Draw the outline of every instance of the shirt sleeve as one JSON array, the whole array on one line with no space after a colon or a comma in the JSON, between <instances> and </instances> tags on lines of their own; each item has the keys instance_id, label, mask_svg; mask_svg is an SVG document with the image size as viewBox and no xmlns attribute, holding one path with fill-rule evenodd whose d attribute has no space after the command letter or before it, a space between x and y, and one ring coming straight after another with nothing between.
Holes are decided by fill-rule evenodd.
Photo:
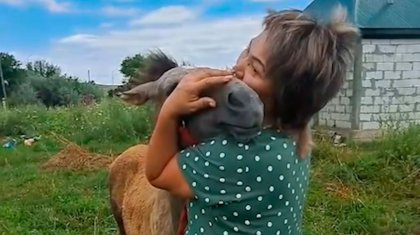
<instances>
[{"instance_id":1,"label":"shirt sleeve","mask_svg":"<svg viewBox=\"0 0 420 235\"><path fill-rule=\"evenodd\" d=\"M244 183L244 176L241 177L241 174L232 174L232 171L241 171L241 168L237 166L236 160L241 158L241 154L236 154L234 148L236 144L232 141L230 144L227 139L211 139L206 142L186 149L181 151L178 159L178 163L183 174L197 200L201 200L210 205L224 204L228 204L236 200L240 200L246 186Z\"/></svg>"}]
</instances>

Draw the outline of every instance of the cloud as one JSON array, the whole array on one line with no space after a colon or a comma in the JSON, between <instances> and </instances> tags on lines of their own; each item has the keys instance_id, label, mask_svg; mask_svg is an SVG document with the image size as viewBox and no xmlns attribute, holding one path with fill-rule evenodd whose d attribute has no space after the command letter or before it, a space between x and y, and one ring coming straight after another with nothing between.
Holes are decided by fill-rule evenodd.
<instances>
[{"instance_id":1,"label":"cloud","mask_svg":"<svg viewBox=\"0 0 420 235\"><path fill-rule=\"evenodd\" d=\"M51 12L58 13L64 13L72 11L72 7L71 3L67 2L59 2L56 0L4 0L0 0L0 4L4 4L13 6L22 7L27 7L31 5L39 5L45 8Z\"/></svg>"},{"instance_id":2,"label":"cloud","mask_svg":"<svg viewBox=\"0 0 420 235\"><path fill-rule=\"evenodd\" d=\"M71 9L71 4L65 2L59 3L54 0L38 0L38 2L39 2L46 7L49 11L54 12L60 13L61 12L69 12Z\"/></svg>"},{"instance_id":3,"label":"cloud","mask_svg":"<svg viewBox=\"0 0 420 235\"><path fill-rule=\"evenodd\" d=\"M134 26L139 25L144 25L165 24L176 24L195 19L199 14L198 10L190 9L184 6L166 6L153 11L138 19L135 19L130 22L130 25Z\"/></svg>"},{"instance_id":4,"label":"cloud","mask_svg":"<svg viewBox=\"0 0 420 235\"><path fill-rule=\"evenodd\" d=\"M141 12L140 9L131 7L123 8L125 7L106 6L102 8L101 11L103 14L103 15L111 17L126 17L135 16Z\"/></svg>"},{"instance_id":5,"label":"cloud","mask_svg":"<svg viewBox=\"0 0 420 235\"><path fill-rule=\"evenodd\" d=\"M95 35L85 34L77 34L70 36L59 40L60 43L69 44L79 44L90 43L95 42L96 38L96 36Z\"/></svg>"},{"instance_id":6,"label":"cloud","mask_svg":"<svg viewBox=\"0 0 420 235\"><path fill-rule=\"evenodd\" d=\"M0 4L2 3L7 5L18 6L22 4L23 3L22 0L0 0Z\"/></svg>"},{"instance_id":7,"label":"cloud","mask_svg":"<svg viewBox=\"0 0 420 235\"><path fill-rule=\"evenodd\" d=\"M111 28L114 24L110 22L105 22L103 23L102 23L98 26L101 28Z\"/></svg>"},{"instance_id":8,"label":"cloud","mask_svg":"<svg viewBox=\"0 0 420 235\"><path fill-rule=\"evenodd\" d=\"M136 25L129 24L116 28L107 22L96 29L82 33L72 34L54 40L49 49L44 51L42 55L37 54L36 59L43 58L61 67L63 72L87 80L88 69L92 79L98 83L111 84L113 75L116 84L120 84L123 77L119 72L121 62L125 57L134 55L138 53L146 54L152 49L160 49L180 62L185 61L198 66L206 66L216 68L224 68L234 64L238 55L248 44L249 40L262 30L262 21L264 14L245 14L241 16L230 16L223 18L204 19L199 15L200 11L195 8L181 7L164 7L145 15ZM22 60L28 60L25 55L29 52L23 52ZM174 12L180 12L177 16ZM30 60L34 59L33 55Z\"/></svg>"},{"instance_id":9,"label":"cloud","mask_svg":"<svg viewBox=\"0 0 420 235\"><path fill-rule=\"evenodd\" d=\"M171 27L137 27L114 31L110 30L99 34L77 34L62 38L55 43L52 49L46 56L50 58L66 72L81 78L86 78L88 69L92 79L99 83L111 84L111 76L113 72L116 83L120 83L122 76L118 71L122 60L127 56L131 56L137 53L145 53L158 48L172 56L179 62L186 61L198 66L208 66L218 68L223 68L233 65L238 55L248 43L250 39L259 33L262 28L261 23L263 15L256 15L212 20L202 20L198 19L177 24L171 25Z\"/></svg>"}]
</instances>

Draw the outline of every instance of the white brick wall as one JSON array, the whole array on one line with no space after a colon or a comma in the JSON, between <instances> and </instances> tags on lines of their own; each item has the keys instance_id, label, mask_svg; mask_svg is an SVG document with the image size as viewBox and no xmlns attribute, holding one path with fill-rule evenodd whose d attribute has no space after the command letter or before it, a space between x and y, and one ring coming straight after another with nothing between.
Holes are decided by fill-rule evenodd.
<instances>
[{"instance_id":1,"label":"white brick wall","mask_svg":"<svg viewBox=\"0 0 420 235\"><path fill-rule=\"evenodd\" d=\"M353 76L352 69L347 73L347 78L343 86L338 95L329 102L319 113L319 125L324 126L343 128L351 128L351 98L353 93L352 90L352 84Z\"/></svg>"},{"instance_id":2,"label":"white brick wall","mask_svg":"<svg viewBox=\"0 0 420 235\"><path fill-rule=\"evenodd\" d=\"M403 127L407 126L409 122L415 122L420 123L420 39L410 39L390 40L377 39L373 40L363 40L362 47L363 52L362 61L362 85L359 122L361 130L372 129L377 129L389 125L390 122L398 123L398 126ZM351 128L351 101L353 94L352 84L353 76L352 71L349 71L347 79L344 86L340 91L337 97L330 101L324 109L319 114L319 124L324 126L344 128Z\"/></svg>"},{"instance_id":3,"label":"white brick wall","mask_svg":"<svg viewBox=\"0 0 420 235\"><path fill-rule=\"evenodd\" d=\"M363 40L363 44L362 89L361 105L359 121L360 120L360 129L377 129L387 125L391 122L397 123L402 127L413 121L420 121L420 39L400 40L384 40L376 39L374 40Z\"/></svg>"}]
</instances>

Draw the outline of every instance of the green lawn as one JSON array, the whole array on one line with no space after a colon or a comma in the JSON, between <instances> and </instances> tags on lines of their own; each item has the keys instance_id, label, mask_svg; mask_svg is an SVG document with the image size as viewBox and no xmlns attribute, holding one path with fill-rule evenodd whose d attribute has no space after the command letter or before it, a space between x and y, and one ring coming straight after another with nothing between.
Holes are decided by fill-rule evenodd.
<instances>
[{"instance_id":1,"label":"green lawn","mask_svg":"<svg viewBox=\"0 0 420 235\"><path fill-rule=\"evenodd\" d=\"M386 158L382 158L372 145L357 149L354 145L351 149L336 149L322 143L316 153L325 155L314 157L311 180L311 189L305 215L305 226L306 234L410 234L420 220L419 156L401 160L390 161ZM42 172L39 166L60 149L52 143L41 143L32 149L21 146L15 151L0 149L0 202L0 234L115 234L116 228L108 206L108 196L106 188L106 174L105 170L93 172ZM119 152L135 143L102 146L92 145L87 148L101 152Z\"/></svg>"},{"instance_id":2,"label":"green lawn","mask_svg":"<svg viewBox=\"0 0 420 235\"><path fill-rule=\"evenodd\" d=\"M108 195L106 187L107 174L105 170L90 172L45 172L40 169L40 165L60 150L56 147L40 144L33 149L21 146L16 151L0 149L0 234L90 234L116 234L116 227L108 206ZM130 144L122 144L106 148L106 153L110 149L117 152L127 148ZM98 149L98 146L91 146L91 149Z\"/></svg>"},{"instance_id":3,"label":"green lawn","mask_svg":"<svg viewBox=\"0 0 420 235\"><path fill-rule=\"evenodd\" d=\"M403 131L395 132L380 141L367 144L352 144L345 148L334 148L330 144L320 141L314 153L310 189L304 218L305 234L321 235L334 234L416 234L420 234L420 146L420 127L414 127ZM116 234L116 225L109 209L106 185L107 174L105 170L90 172L45 172L40 169L41 165L60 150L64 146L53 139L44 136L42 140L30 149L20 144L16 150L0 149L0 234ZM0 112L0 130L6 130L10 123L22 130L30 129L34 132L48 133L49 127L93 152L109 154L116 154L133 145L144 140L147 136L150 124L143 121L146 114L114 104L103 104L98 111L85 112L78 108L74 110L39 111L38 113L30 109L21 113L3 116ZM20 120L21 116L30 116L34 119L47 120L49 125L42 124L35 126ZM83 128L70 134L65 134L68 129L77 130ZM78 118L85 121L71 122L72 118ZM141 130L143 134L141 138L136 137ZM70 127L64 123L72 123ZM96 119L99 114L102 119ZM127 129L131 131L121 133Z\"/></svg>"},{"instance_id":4,"label":"green lawn","mask_svg":"<svg viewBox=\"0 0 420 235\"><path fill-rule=\"evenodd\" d=\"M384 143L363 147L353 145L351 149L331 151L330 147L323 146L322 153L331 153L314 159L308 205L305 212L306 234L419 234L420 211L420 190L419 186L420 180L420 156L410 156L404 159L390 158L381 154L385 152Z\"/></svg>"}]
</instances>

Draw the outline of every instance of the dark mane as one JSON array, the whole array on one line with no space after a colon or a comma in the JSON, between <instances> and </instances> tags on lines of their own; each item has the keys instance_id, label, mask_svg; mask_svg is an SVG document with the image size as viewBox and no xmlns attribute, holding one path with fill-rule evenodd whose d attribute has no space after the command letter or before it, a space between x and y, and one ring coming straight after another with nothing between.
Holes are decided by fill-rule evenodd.
<instances>
[{"instance_id":1,"label":"dark mane","mask_svg":"<svg viewBox=\"0 0 420 235\"><path fill-rule=\"evenodd\" d=\"M145 82L155 81L159 79L163 74L171 69L172 69L179 66L177 62L172 58L164 53L160 50L154 50L156 51L151 51L149 55L147 57L145 63L145 68L140 71L138 76L143 78L142 80Z\"/></svg>"}]
</instances>

